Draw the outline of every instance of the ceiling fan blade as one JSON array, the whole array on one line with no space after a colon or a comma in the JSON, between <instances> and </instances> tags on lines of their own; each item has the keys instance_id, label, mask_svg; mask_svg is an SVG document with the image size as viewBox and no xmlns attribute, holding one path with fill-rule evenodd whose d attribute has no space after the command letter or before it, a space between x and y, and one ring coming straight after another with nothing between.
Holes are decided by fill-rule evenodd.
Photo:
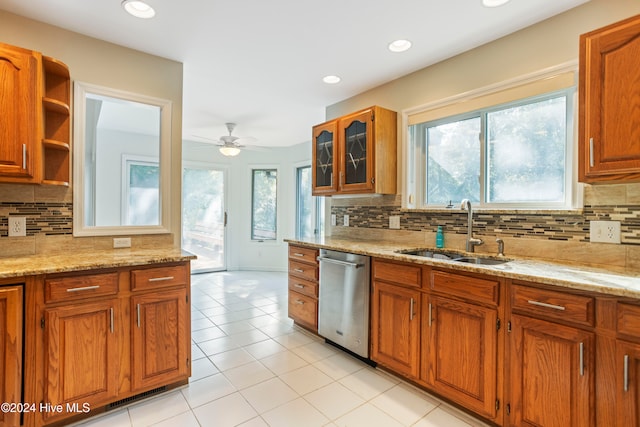
<instances>
[{"instance_id":1,"label":"ceiling fan blade","mask_svg":"<svg viewBox=\"0 0 640 427\"><path fill-rule=\"evenodd\" d=\"M249 145L254 143L257 142L257 138L251 137L240 137L236 139L235 138L234 142L237 146L237 144L245 145Z\"/></svg>"},{"instance_id":2,"label":"ceiling fan blade","mask_svg":"<svg viewBox=\"0 0 640 427\"><path fill-rule=\"evenodd\" d=\"M224 145L224 142L218 139L215 139L197 135L193 135L191 136L200 140L203 140L207 142L216 144L217 145Z\"/></svg>"}]
</instances>

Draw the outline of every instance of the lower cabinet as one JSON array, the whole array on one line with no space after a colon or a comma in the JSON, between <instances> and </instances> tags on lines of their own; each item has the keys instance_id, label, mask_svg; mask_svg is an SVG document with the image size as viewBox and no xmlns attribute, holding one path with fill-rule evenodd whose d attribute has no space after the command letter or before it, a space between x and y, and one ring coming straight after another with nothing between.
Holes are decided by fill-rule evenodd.
<instances>
[{"instance_id":1,"label":"lower cabinet","mask_svg":"<svg viewBox=\"0 0 640 427\"><path fill-rule=\"evenodd\" d=\"M372 359L398 373L410 378L418 378L420 365L420 306L421 296L420 292L397 285L374 281L372 295L371 326Z\"/></svg>"},{"instance_id":2,"label":"lower cabinet","mask_svg":"<svg viewBox=\"0 0 640 427\"><path fill-rule=\"evenodd\" d=\"M45 310L44 318L45 332L45 373L46 377L44 401L66 406L77 404L79 409L85 404L94 407L114 399L118 393L118 377L120 370L120 348L116 333L116 328L121 329L121 325L116 325L114 320L118 306L118 301L115 297L103 301L87 302L86 301ZM51 411L42 411L46 419L67 416L65 409L65 415Z\"/></svg>"},{"instance_id":3,"label":"lower cabinet","mask_svg":"<svg viewBox=\"0 0 640 427\"><path fill-rule=\"evenodd\" d=\"M23 286L0 286L0 353L3 357L0 361L0 403L22 403L22 382L23 326L22 322L23 316ZM0 427L14 427L20 425L20 411L0 411Z\"/></svg>"},{"instance_id":4,"label":"lower cabinet","mask_svg":"<svg viewBox=\"0 0 640 427\"><path fill-rule=\"evenodd\" d=\"M497 312L496 308L490 308L438 296L425 296L425 305L424 314L426 319L423 323L422 379L436 392L453 400L467 408L488 419L494 419L499 409L497 375L498 370L497 347L498 339Z\"/></svg>"},{"instance_id":5,"label":"lower cabinet","mask_svg":"<svg viewBox=\"0 0 640 427\"><path fill-rule=\"evenodd\" d=\"M617 369L615 373L616 383L616 426L621 427L635 427L640 425L640 344L633 343L621 340L617 340L616 347L616 363Z\"/></svg>"}]
</instances>

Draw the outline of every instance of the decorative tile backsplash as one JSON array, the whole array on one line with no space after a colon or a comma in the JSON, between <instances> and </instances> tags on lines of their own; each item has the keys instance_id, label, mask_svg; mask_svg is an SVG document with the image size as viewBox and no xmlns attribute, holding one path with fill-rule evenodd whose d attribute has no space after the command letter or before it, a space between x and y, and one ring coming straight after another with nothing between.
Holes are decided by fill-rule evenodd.
<instances>
[{"instance_id":1,"label":"decorative tile backsplash","mask_svg":"<svg viewBox=\"0 0 640 427\"><path fill-rule=\"evenodd\" d=\"M21 216L26 217L26 230L27 236L42 235L72 235L73 211L71 202L0 202L0 238L8 236L8 216Z\"/></svg>"},{"instance_id":2,"label":"decorative tile backsplash","mask_svg":"<svg viewBox=\"0 0 640 427\"><path fill-rule=\"evenodd\" d=\"M582 242L589 242L589 221L594 220L606 221L611 220L621 221L621 244L640 245L640 205L614 206L600 205L598 206L587 206L579 213L521 213L523 214L474 211L473 232L478 235L536 238L551 240ZM448 233L467 234L467 212L456 209L451 211L413 212L403 210L398 206L382 204L373 205L357 204L350 206L340 203L331 207L331 213L336 215L338 224L343 224L342 217L349 214L349 227L381 229L389 229L389 216L394 215L400 216L401 229L408 231L428 231L435 232L438 226L442 226Z\"/></svg>"}]
</instances>

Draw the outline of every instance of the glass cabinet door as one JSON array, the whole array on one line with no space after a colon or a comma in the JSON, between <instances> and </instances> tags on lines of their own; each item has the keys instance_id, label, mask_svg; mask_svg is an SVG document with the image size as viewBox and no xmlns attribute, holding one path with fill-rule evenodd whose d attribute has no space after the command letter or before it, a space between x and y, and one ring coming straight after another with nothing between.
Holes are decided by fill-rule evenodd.
<instances>
[{"instance_id":1,"label":"glass cabinet door","mask_svg":"<svg viewBox=\"0 0 640 427\"><path fill-rule=\"evenodd\" d=\"M373 136L371 131L372 117L372 110L367 110L354 116L347 117L340 121L340 136L342 137L341 148L341 155L340 159L341 165L340 190L368 190L372 185L372 166L370 163L372 160L371 145Z\"/></svg>"},{"instance_id":2,"label":"glass cabinet door","mask_svg":"<svg viewBox=\"0 0 640 427\"><path fill-rule=\"evenodd\" d=\"M335 192L337 189L337 179L335 167L336 151L337 122L334 121L313 127L313 190L313 195Z\"/></svg>"}]
</instances>

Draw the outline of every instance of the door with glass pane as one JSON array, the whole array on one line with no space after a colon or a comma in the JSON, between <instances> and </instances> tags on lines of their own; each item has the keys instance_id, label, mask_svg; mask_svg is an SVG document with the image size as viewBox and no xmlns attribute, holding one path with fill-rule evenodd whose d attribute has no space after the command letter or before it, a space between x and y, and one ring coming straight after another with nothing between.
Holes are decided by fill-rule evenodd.
<instances>
[{"instance_id":1,"label":"door with glass pane","mask_svg":"<svg viewBox=\"0 0 640 427\"><path fill-rule=\"evenodd\" d=\"M182 237L182 248L196 255L198 259L191 262L192 272L218 271L226 269L225 246L226 214L226 170L194 164L186 164L183 170Z\"/></svg>"}]
</instances>

